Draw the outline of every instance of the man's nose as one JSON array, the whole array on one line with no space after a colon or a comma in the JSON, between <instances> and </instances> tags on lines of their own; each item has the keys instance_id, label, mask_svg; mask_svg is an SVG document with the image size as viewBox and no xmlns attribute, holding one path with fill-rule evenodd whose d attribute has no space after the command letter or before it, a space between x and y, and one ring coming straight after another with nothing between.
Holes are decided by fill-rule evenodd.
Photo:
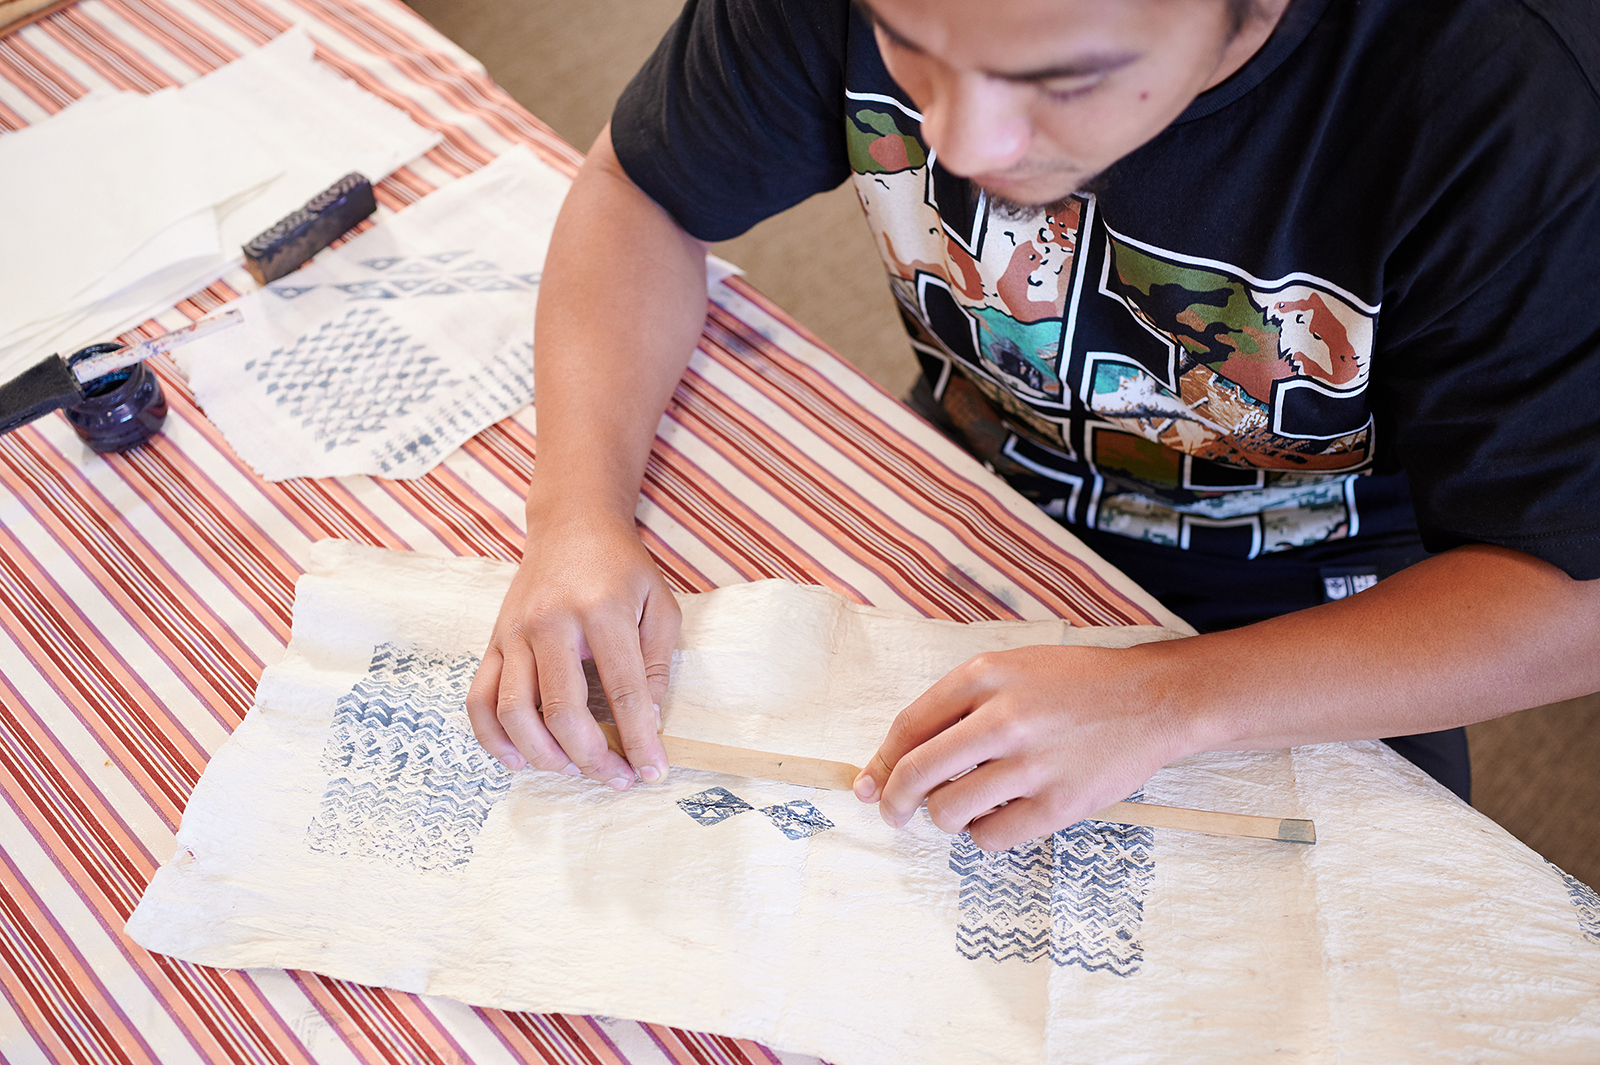
<instances>
[{"instance_id":1,"label":"man's nose","mask_svg":"<svg viewBox=\"0 0 1600 1065\"><path fill-rule=\"evenodd\" d=\"M1031 136L1031 126L1021 88L980 74L949 75L935 84L933 98L923 106L922 135L947 171L964 177L1004 171L1021 160L1026 154Z\"/></svg>"}]
</instances>

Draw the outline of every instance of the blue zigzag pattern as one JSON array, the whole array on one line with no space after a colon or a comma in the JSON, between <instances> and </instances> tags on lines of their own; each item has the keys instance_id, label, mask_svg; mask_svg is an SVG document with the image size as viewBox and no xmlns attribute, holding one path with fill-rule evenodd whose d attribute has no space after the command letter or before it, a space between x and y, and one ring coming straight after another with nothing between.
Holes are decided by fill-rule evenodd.
<instances>
[{"instance_id":1,"label":"blue zigzag pattern","mask_svg":"<svg viewBox=\"0 0 1600 1065\"><path fill-rule=\"evenodd\" d=\"M461 869L472 857L474 841L489 812L509 787L509 772L483 750L463 721L465 696L480 659L470 654L451 655L388 642L375 649L367 675L338 700L321 764L330 779L316 815L306 832L312 850L340 856L373 859L395 866L430 872Z\"/></svg>"},{"instance_id":2,"label":"blue zigzag pattern","mask_svg":"<svg viewBox=\"0 0 1600 1065\"><path fill-rule=\"evenodd\" d=\"M1145 899L1154 876L1153 829L1086 821L1004 852L984 852L963 832L952 844L949 866L960 877L956 949L966 958L1017 959L1029 963L1047 959L1057 964L1126 977L1137 973L1143 959L1139 935Z\"/></svg>"}]
</instances>

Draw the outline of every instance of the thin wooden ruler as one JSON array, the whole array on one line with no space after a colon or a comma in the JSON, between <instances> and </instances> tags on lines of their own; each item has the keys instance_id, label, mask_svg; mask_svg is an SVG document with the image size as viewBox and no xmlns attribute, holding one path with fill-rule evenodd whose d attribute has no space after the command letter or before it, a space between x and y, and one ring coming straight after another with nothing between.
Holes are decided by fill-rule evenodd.
<instances>
[{"instance_id":1,"label":"thin wooden ruler","mask_svg":"<svg viewBox=\"0 0 1600 1065\"><path fill-rule=\"evenodd\" d=\"M860 768L843 762L765 752L664 735L662 739L670 765L833 790L851 790ZM1230 837L1249 837L1308 844L1316 843L1314 823L1310 820L1225 813L1120 801L1089 816L1088 820L1190 831ZM601 726L613 751L624 752L615 726L602 721Z\"/></svg>"}]
</instances>

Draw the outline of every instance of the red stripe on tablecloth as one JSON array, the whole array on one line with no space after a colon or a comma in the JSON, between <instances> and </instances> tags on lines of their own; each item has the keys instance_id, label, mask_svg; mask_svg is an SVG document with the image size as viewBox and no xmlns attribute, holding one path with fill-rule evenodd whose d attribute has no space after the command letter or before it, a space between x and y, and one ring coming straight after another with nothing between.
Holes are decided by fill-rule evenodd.
<instances>
[{"instance_id":1,"label":"red stripe on tablecloth","mask_svg":"<svg viewBox=\"0 0 1600 1065\"><path fill-rule=\"evenodd\" d=\"M8 803L52 855L61 871L152 995L170 1012L205 1061L300 1062L304 1057L284 1054L272 1044L290 1036L275 1012L245 976L191 966L150 954L126 939L122 929L156 863L77 764L39 721L21 717L0 723L17 725L0 736L0 771L10 778L4 790ZM55 921L54 912L29 888L31 926L55 929L66 943L71 941ZM123 1010L102 993L93 998L105 1008L81 1011L85 1018L103 1020L108 1011L125 1023ZM78 986L92 984L92 969L79 959ZM36 993L27 998L37 1010L50 1008ZM155 1053L120 1060L162 1060ZM7 894L20 900L24 897L12 890Z\"/></svg>"},{"instance_id":2,"label":"red stripe on tablecloth","mask_svg":"<svg viewBox=\"0 0 1600 1065\"><path fill-rule=\"evenodd\" d=\"M429 153L432 158L441 159L433 153L446 153L444 158L454 155L456 163L451 169L458 174L475 170L493 159L496 153L488 149L464 130L433 114L420 102L395 90L365 67L317 42L315 54L317 58L366 90L405 112L420 126L440 133L444 140Z\"/></svg>"},{"instance_id":3,"label":"red stripe on tablecloth","mask_svg":"<svg viewBox=\"0 0 1600 1065\"><path fill-rule=\"evenodd\" d=\"M8 80L50 114L54 114L89 91L87 87L50 60L28 40L30 32L62 16L60 11L23 31L0 37L0 69L4 69Z\"/></svg>"},{"instance_id":4,"label":"red stripe on tablecloth","mask_svg":"<svg viewBox=\"0 0 1600 1065\"><path fill-rule=\"evenodd\" d=\"M145 950L123 937L130 958L139 965L151 989L205 1062L227 1061L241 1065L316 1065L283 1019L245 973L197 966Z\"/></svg>"},{"instance_id":5,"label":"red stripe on tablecloth","mask_svg":"<svg viewBox=\"0 0 1600 1065\"><path fill-rule=\"evenodd\" d=\"M63 929L4 852L0 850L0 982L26 1026L54 1061L89 1062L148 1062L159 1065L136 1028L111 1005L104 987Z\"/></svg>"},{"instance_id":6,"label":"red stripe on tablecloth","mask_svg":"<svg viewBox=\"0 0 1600 1065\"><path fill-rule=\"evenodd\" d=\"M87 619L58 605L68 601L9 532L0 528L0 621L9 617L7 628L68 708L130 777L169 826L177 826L181 810L205 762L205 754L181 726L163 714L160 703L114 649L105 643Z\"/></svg>"},{"instance_id":7,"label":"red stripe on tablecloth","mask_svg":"<svg viewBox=\"0 0 1600 1065\"><path fill-rule=\"evenodd\" d=\"M310 540L336 537L393 549L406 549L410 546L384 522L373 515L339 482L326 479L297 479L274 483L262 481L237 455L213 423L199 410L186 380L163 357L149 361L161 379L169 404L169 418L181 419L210 446L201 459L191 459L184 468L191 483L205 487L202 496L226 503L231 500L199 467L219 462L232 467L240 476L252 483L252 488ZM289 562L290 584L300 571ZM165 330L157 324L147 335L157 335ZM254 527L254 522L241 513L240 520ZM275 613L282 617L282 596L275 597L281 606ZM261 535L261 543L269 548L272 541Z\"/></svg>"},{"instance_id":8,"label":"red stripe on tablecloth","mask_svg":"<svg viewBox=\"0 0 1600 1065\"><path fill-rule=\"evenodd\" d=\"M533 473L536 451L532 434L508 417L483 430L462 445L462 451L474 459L519 498L525 496Z\"/></svg>"},{"instance_id":9,"label":"red stripe on tablecloth","mask_svg":"<svg viewBox=\"0 0 1600 1065\"><path fill-rule=\"evenodd\" d=\"M295 581L302 571L288 553L273 543L242 508L222 494L195 461L162 437L145 446L108 459L130 488L139 494L208 567L229 577L226 581L255 611L257 616L286 643L288 637Z\"/></svg>"},{"instance_id":10,"label":"red stripe on tablecloth","mask_svg":"<svg viewBox=\"0 0 1600 1065\"><path fill-rule=\"evenodd\" d=\"M665 1025L645 1024L644 1028L663 1053L674 1060L697 1063L697 1065L779 1065L778 1060L768 1049L758 1043L705 1033L696 1033Z\"/></svg>"},{"instance_id":11,"label":"red stripe on tablecloth","mask_svg":"<svg viewBox=\"0 0 1600 1065\"><path fill-rule=\"evenodd\" d=\"M178 1022L201 1057L207 1061L286 1062L291 1059L272 1044L288 1035L277 1016L246 977L186 965L150 954L127 940L121 929L155 863L129 833L121 857L139 864L137 884L127 884L128 870L107 870L111 858L104 849L87 848L74 834L87 837L89 829L62 820L61 811L75 806L85 810L92 795L103 819L126 831L104 799L69 756L51 743L52 749L34 751L35 760L67 767L57 783L70 786L72 796L48 795L21 785L41 779L38 774L11 773L14 786L4 790L9 803L55 858L58 870L75 885L79 896L146 987ZM31 928L54 930L71 949L56 948L53 956L74 961L74 986L99 985L95 976L53 914L30 885L25 893L10 885L6 894L28 909ZM108 1012L126 1027L125 1011L101 991L91 1000L104 1008L74 1010L72 1016L102 1024ZM37 986L28 999L36 1009L48 1011L52 1004ZM161 1060L160 1054L152 1054L91 1060ZM24 748L7 744L0 753L26 757ZM16 756L6 760L5 770L15 770L21 763ZM131 1049L121 1037L116 1042L124 1050Z\"/></svg>"},{"instance_id":12,"label":"red stripe on tablecloth","mask_svg":"<svg viewBox=\"0 0 1600 1065\"><path fill-rule=\"evenodd\" d=\"M519 497L525 496L534 469L536 449L533 434L509 417L484 430L463 445L463 450ZM637 529L644 544L674 591L687 593L708 591L716 585L658 533L641 524ZM508 539L509 559L520 559L520 546ZM506 516L514 528L520 528L522 523L513 516ZM657 503L659 497L652 492L645 492L651 502Z\"/></svg>"},{"instance_id":13,"label":"red stripe on tablecloth","mask_svg":"<svg viewBox=\"0 0 1600 1065\"><path fill-rule=\"evenodd\" d=\"M93 69L113 87L147 94L180 84L173 77L137 53L125 50L122 42L74 5L39 23L37 27Z\"/></svg>"},{"instance_id":14,"label":"red stripe on tablecloth","mask_svg":"<svg viewBox=\"0 0 1600 1065\"><path fill-rule=\"evenodd\" d=\"M374 188L375 198L384 206L396 211L402 210L418 201L437 187L417 176L408 166L402 166L380 181ZM430 150L424 157L459 176L464 172L436 148ZM341 238L330 246L336 247L357 234L353 233Z\"/></svg>"},{"instance_id":15,"label":"red stripe on tablecloth","mask_svg":"<svg viewBox=\"0 0 1600 1065\"><path fill-rule=\"evenodd\" d=\"M2 101L0 101L0 127L8 131L15 131L26 127L28 123Z\"/></svg>"},{"instance_id":16,"label":"red stripe on tablecloth","mask_svg":"<svg viewBox=\"0 0 1600 1065\"><path fill-rule=\"evenodd\" d=\"M707 545L746 580L781 578L808 584L822 583L860 602L861 596L780 531L768 527L756 512L726 489L708 479L686 455L658 440L647 462L643 493L649 501L671 516L687 531Z\"/></svg>"},{"instance_id":17,"label":"red stripe on tablecloth","mask_svg":"<svg viewBox=\"0 0 1600 1065\"><path fill-rule=\"evenodd\" d=\"M479 1009L478 1013L495 1032L505 1046L521 1061L535 1060L553 1065L627 1065L627 1061L616 1050L591 1018L558 1014L517 1013Z\"/></svg>"},{"instance_id":18,"label":"red stripe on tablecloth","mask_svg":"<svg viewBox=\"0 0 1600 1065\"><path fill-rule=\"evenodd\" d=\"M665 542L660 535L644 526L637 526L642 541L670 586L675 592L688 593L706 592L715 587L715 583L679 553L676 548Z\"/></svg>"},{"instance_id":19,"label":"red stripe on tablecloth","mask_svg":"<svg viewBox=\"0 0 1600 1065\"><path fill-rule=\"evenodd\" d=\"M211 706L231 706L234 714L218 718L230 726L243 716L262 666L241 640L210 611L188 585L137 533L126 527L117 508L107 500L64 457L46 445L32 429L18 434L0 454L0 481L30 503L30 513L50 530L59 546L85 570L143 637L176 667L198 699Z\"/></svg>"},{"instance_id":20,"label":"red stripe on tablecloth","mask_svg":"<svg viewBox=\"0 0 1600 1065\"><path fill-rule=\"evenodd\" d=\"M446 57L404 32L398 24L383 20L362 7L347 7L321 0L291 0L299 6L315 14L326 24L336 26L352 41L363 46L417 83L431 88L458 109L473 115L510 141L527 143L564 173L573 174L583 156L559 138L549 127L518 105L486 76L467 72ZM409 15L410 10L396 3L396 9Z\"/></svg>"},{"instance_id":21,"label":"red stripe on tablecloth","mask_svg":"<svg viewBox=\"0 0 1600 1065\"><path fill-rule=\"evenodd\" d=\"M258 45L265 43L293 26L295 22L285 18L270 8L260 4L231 2L231 0L195 0L195 6L202 8Z\"/></svg>"},{"instance_id":22,"label":"red stripe on tablecloth","mask_svg":"<svg viewBox=\"0 0 1600 1065\"><path fill-rule=\"evenodd\" d=\"M176 57L201 75L238 58L239 52L196 23L170 10L144 0L100 0L103 4L168 53Z\"/></svg>"},{"instance_id":23,"label":"red stripe on tablecloth","mask_svg":"<svg viewBox=\"0 0 1600 1065\"><path fill-rule=\"evenodd\" d=\"M5 795L21 819L29 826L69 876L80 882L90 882L123 913L131 913L157 862L106 797L59 742L51 729L6 685L15 699L15 712L0 713L0 768L8 779ZM69 870L63 856L78 864L77 872Z\"/></svg>"},{"instance_id":24,"label":"red stripe on tablecloth","mask_svg":"<svg viewBox=\"0 0 1600 1065\"><path fill-rule=\"evenodd\" d=\"M1157 619L1107 584L1090 569L1011 514L993 495L960 475L905 437L885 432L829 380L713 304L706 331L720 342L704 349L725 364L734 373L774 396L791 414L830 441L856 463L942 524L962 534L977 553L1004 563L1023 587L1064 616L1096 624L1155 624ZM738 280L741 293L768 306L764 297ZM798 330L799 326L776 308L771 308L774 315ZM749 350L761 355L759 367L743 356Z\"/></svg>"},{"instance_id":25,"label":"red stripe on tablecloth","mask_svg":"<svg viewBox=\"0 0 1600 1065\"><path fill-rule=\"evenodd\" d=\"M260 486L269 489L269 496L281 498L286 505L292 503L302 517L301 524L310 539L339 538L396 550L408 550L409 544L356 500L345 486L335 481L305 478L299 478Z\"/></svg>"},{"instance_id":26,"label":"red stripe on tablecloth","mask_svg":"<svg viewBox=\"0 0 1600 1065\"><path fill-rule=\"evenodd\" d=\"M517 560L521 552L520 538L504 526L511 522L511 517L489 504L452 472L443 467L437 467L422 477L404 481L381 479L376 482L419 522L432 530L441 541L458 554Z\"/></svg>"},{"instance_id":27,"label":"red stripe on tablecloth","mask_svg":"<svg viewBox=\"0 0 1600 1065\"><path fill-rule=\"evenodd\" d=\"M995 597L971 584L953 585L947 574L953 567L922 538L892 520L833 473L789 443L753 428L743 408L691 369L675 396L675 416L702 440L764 487L773 499L790 510L796 520L814 528L850 558L872 572L894 575L896 587L909 604L927 614L967 621L1016 616Z\"/></svg>"},{"instance_id":28,"label":"red stripe on tablecloth","mask_svg":"<svg viewBox=\"0 0 1600 1065\"><path fill-rule=\"evenodd\" d=\"M762 532L763 522L753 510L714 483L677 449L658 440L648 461L642 492L644 498L670 515L749 580L780 576L804 583L825 584L861 602L861 594L808 553L775 531ZM534 469L535 446L532 434L509 418L470 441L465 447L509 487L523 494ZM641 526L641 535L674 588L681 591L707 591L713 584L660 537ZM508 541L506 558L518 558L518 545Z\"/></svg>"},{"instance_id":29,"label":"red stripe on tablecloth","mask_svg":"<svg viewBox=\"0 0 1600 1065\"><path fill-rule=\"evenodd\" d=\"M82 849L51 848L64 875L74 881L78 893L153 996L171 1014L203 1060L246 1062L308 1062L275 1010L245 975L189 965L145 951L127 939L121 930L137 898L108 888L105 874L89 862L77 869L60 861L62 856L82 860ZM55 920L53 911L30 888L26 897L11 889L6 893L27 907L30 927L55 929L63 943L73 942ZM101 992L90 1001L103 1007L73 1011L85 1020L103 1024L108 1013L125 1023L124 1011ZM96 983L92 968L79 957L74 946L70 953L57 947L54 955L75 960L73 980L78 987ZM30 809L20 804L26 793L8 790L5 794L18 815L39 829L37 817L48 810L33 802ZM28 999L37 1010L49 1010L49 1002L36 987ZM158 1053L106 1060L162 1060ZM40 842L48 846L51 840L41 835ZM127 1049L127 1042L119 1038L117 1044Z\"/></svg>"},{"instance_id":30,"label":"red stripe on tablecloth","mask_svg":"<svg viewBox=\"0 0 1600 1065\"><path fill-rule=\"evenodd\" d=\"M309 972L294 972L292 976L315 1002L328 1022L360 1060L389 1062L397 1065L442 1060L432 1048L448 1038L416 997L380 988L367 987Z\"/></svg>"}]
</instances>

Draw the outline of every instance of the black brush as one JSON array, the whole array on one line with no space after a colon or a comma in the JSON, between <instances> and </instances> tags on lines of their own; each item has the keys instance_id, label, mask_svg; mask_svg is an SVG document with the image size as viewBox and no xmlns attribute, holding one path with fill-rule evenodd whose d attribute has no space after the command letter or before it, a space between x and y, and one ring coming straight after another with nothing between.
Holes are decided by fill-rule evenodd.
<instances>
[{"instance_id":1,"label":"black brush","mask_svg":"<svg viewBox=\"0 0 1600 1065\"><path fill-rule=\"evenodd\" d=\"M52 354L11 380L0 385L0 434L9 432L56 409L77 406L86 399L85 386L109 374L180 346L199 337L238 324L242 319L239 310L228 310L222 314L129 346L113 343L92 345L66 357Z\"/></svg>"}]
</instances>

